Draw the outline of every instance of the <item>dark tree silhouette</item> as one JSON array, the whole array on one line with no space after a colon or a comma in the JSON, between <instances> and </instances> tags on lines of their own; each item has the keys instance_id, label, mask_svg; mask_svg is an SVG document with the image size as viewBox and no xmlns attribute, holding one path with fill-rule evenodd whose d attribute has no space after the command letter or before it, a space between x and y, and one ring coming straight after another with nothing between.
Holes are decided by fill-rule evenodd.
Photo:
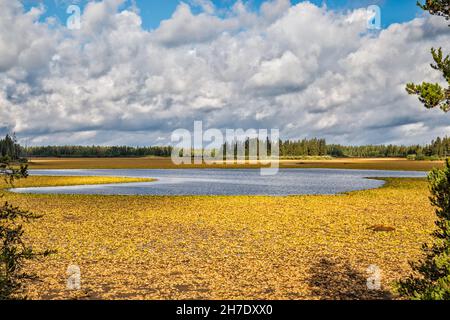
<instances>
[{"instance_id":1,"label":"dark tree silhouette","mask_svg":"<svg viewBox=\"0 0 450 320\"><path fill-rule=\"evenodd\" d=\"M6 202L0 208L0 300L24 298L21 294L25 280L36 279L35 275L27 273L23 271L24 264L26 260L34 259L40 257L47 256L53 252L48 250L41 252L34 252L23 240L24 231L22 223L41 218L40 216L30 212L22 210ZM11 161L9 156L5 156L0 161L0 176L9 184L13 184L14 180L28 177L27 166L23 164L18 164Z\"/></svg>"}]
</instances>

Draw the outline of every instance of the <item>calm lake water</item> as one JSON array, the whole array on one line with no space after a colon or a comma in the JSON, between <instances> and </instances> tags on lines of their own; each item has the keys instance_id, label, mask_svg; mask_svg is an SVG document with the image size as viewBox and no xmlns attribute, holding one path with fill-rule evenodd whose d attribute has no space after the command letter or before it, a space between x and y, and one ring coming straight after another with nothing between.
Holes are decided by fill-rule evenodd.
<instances>
[{"instance_id":1,"label":"calm lake water","mask_svg":"<svg viewBox=\"0 0 450 320\"><path fill-rule=\"evenodd\" d=\"M274 196L316 194L335 194L343 192L376 188L381 187L385 182L366 178L371 177L425 177L427 172L362 170L307 169L281 169L276 176L260 176L260 170L243 169L239 170L229 169L206 169L148 170L124 169L122 170L30 170L30 175L59 176L108 176L157 178L157 182L60 187L24 188L12 189L13 192L22 193L47 194L89 194L112 195L265 195Z\"/></svg>"}]
</instances>

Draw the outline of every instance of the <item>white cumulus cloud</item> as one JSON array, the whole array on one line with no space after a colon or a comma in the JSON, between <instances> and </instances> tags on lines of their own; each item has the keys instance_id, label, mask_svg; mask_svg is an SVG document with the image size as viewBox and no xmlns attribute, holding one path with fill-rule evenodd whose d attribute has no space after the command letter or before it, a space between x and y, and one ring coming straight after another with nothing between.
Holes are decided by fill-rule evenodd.
<instances>
[{"instance_id":1,"label":"white cumulus cloud","mask_svg":"<svg viewBox=\"0 0 450 320\"><path fill-rule=\"evenodd\" d=\"M437 110L425 110L415 98L407 95L404 89L406 82L423 80L441 82L440 75L429 67L431 60L428 48L442 46L449 52L450 34L446 22L436 17L424 16L402 24L394 24L374 35L366 30L365 9L337 12L305 2L292 6L288 0L272 0L264 3L257 13L238 0L228 11L219 13L211 1L200 0L181 2L171 17L154 30L144 30L139 12L121 0L105 0L88 4L82 14L81 30L70 30L51 19L39 19L45 9L41 6L26 12L18 0L0 1L0 132L14 131L29 144L123 144L139 145L169 142L172 131L178 128L192 128L194 120L204 120L205 126L223 128L280 128L283 138L324 137L330 142L356 144L365 143L424 143L439 135L450 134L450 118ZM191 6L203 9L194 14Z\"/></svg>"}]
</instances>

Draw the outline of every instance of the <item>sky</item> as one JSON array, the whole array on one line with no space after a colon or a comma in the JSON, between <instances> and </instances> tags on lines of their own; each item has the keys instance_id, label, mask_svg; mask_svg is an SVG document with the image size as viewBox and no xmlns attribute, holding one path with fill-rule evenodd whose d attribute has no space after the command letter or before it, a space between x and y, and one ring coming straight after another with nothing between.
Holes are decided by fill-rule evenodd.
<instances>
[{"instance_id":1,"label":"sky","mask_svg":"<svg viewBox=\"0 0 450 320\"><path fill-rule=\"evenodd\" d=\"M152 145L169 143L172 131L182 128L192 130L194 121L204 121L204 128L233 129L280 129L282 139L325 137L329 143L356 144L408 144L427 143L437 136L450 135L450 117L439 110L425 110L416 98L405 94L405 84L411 81L444 82L439 74L430 68L430 48L442 46L449 52L450 37L448 25L442 18L433 17L420 11L413 0L330 0L326 1L252 0L248 1L172 0L105 0L101 1L67 0L0 0L0 134L15 132L22 143L29 145L91 144L110 145ZM381 10L381 30L367 30L368 5L378 5ZM69 14L65 13L70 4L78 4L81 10L81 29L69 29L66 24Z\"/></svg>"},{"instance_id":2,"label":"sky","mask_svg":"<svg viewBox=\"0 0 450 320\"><path fill-rule=\"evenodd\" d=\"M416 0L315 0L309 1L318 6L326 5L329 8L335 10L349 10L376 5L380 6L383 16L382 27L387 27L393 23L399 23L411 20L421 14L421 10L415 4ZM141 13L143 29L150 30L157 28L162 20L166 20L170 18L180 2L179 0L136 0L134 3ZM57 16L62 22L67 19L66 9L69 4L77 4L83 9L89 1L83 0L48 0L44 1L36 0L23 0L22 2L27 10L28 9L42 2L46 8L46 12L42 17ZM233 5L234 0L215 0L210 2L217 8L226 9ZM247 1L248 5L253 10L258 11L262 4L266 0L252 0ZM193 6L193 12L200 13L199 6L195 6L199 1L184 0ZM291 0L292 5L298 4L302 0ZM129 5L133 1L126 1Z\"/></svg>"}]
</instances>

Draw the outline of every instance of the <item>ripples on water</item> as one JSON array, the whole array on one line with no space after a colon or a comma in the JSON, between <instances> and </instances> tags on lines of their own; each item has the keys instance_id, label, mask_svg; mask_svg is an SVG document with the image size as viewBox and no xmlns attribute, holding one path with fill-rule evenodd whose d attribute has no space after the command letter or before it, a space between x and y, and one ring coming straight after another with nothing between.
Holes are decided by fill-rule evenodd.
<instances>
[{"instance_id":1,"label":"ripples on water","mask_svg":"<svg viewBox=\"0 0 450 320\"><path fill-rule=\"evenodd\" d=\"M426 177L426 172L394 171L313 169L281 169L276 176L260 176L260 170L244 169L180 169L176 170L160 169L142 170L132 169L110 170L104 170L30 170L30 175L61 176L103 176L157 178L157 182L80 186L29 188L12 189L12 191L20 193L51 194L90 194L113 195L268 195L273 196L315 194L334 194L351 191L378 188L385 183L380 180L366 179L366 177Z\"/></svg>"}]
</instances>

